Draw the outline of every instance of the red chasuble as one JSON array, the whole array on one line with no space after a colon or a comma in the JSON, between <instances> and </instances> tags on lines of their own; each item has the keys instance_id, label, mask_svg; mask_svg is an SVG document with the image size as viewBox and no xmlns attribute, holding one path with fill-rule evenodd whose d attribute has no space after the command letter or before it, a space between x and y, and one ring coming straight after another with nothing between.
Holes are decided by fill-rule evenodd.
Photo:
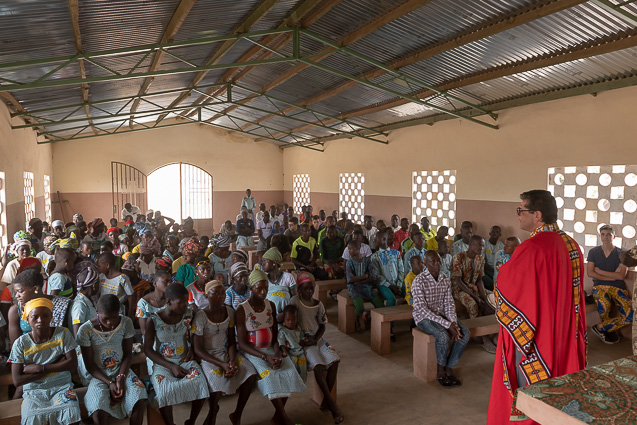
<instances>
[{"instance_id":1,"label":"red chasuble","mask_svg":"<svg viewBox=\"0 0 637 425\"><path fill-rule=\"evenodd\" d=\"M498 308L497 317L501 325L495 362L487 425L510 424L536 424L521 412L515 409L515 403L519 379L526 386L546 379L579 371L585 367L587 350L586 323L581 274L583 263L583 256L577 243L553 224L548 224L534 231L531 238L517 247L511 259L500 268L495 294Z\"/></svg>"}]
</instances>

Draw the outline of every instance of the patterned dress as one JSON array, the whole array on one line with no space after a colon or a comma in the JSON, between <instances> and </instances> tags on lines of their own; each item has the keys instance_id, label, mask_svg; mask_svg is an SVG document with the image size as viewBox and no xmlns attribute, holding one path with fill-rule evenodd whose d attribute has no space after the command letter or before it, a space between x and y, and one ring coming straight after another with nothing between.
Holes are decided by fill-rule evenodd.
<instances>
[{"instance_id":1,"label":"patterned dress","mask_svg":"<svg viewBox=\"0 0 637 425\"><path fill-rule=\"evenodd\" d=\"M326 325L327 319L325 308L321 302L313 306L309 306L303 303L297 295L291 299L290 304L296 305L298 309L298 325L306 336L313 336L318 332L320 325ZM308 369L311 371L316 365L324 365L328 367L334 363L340 361L340 358L333 347L321 337L315 345L303 347L304 349L308 364Z\"/></svg>"},{"instance_id":2,"label":"patterned dress","mask_svg":"<svg viewBox=\"0 0 637 425\"><path fill-rule=\"evenodd\" d=\"M217 323L211 322L205 312L201 310L196 313L195 320L195 335L203 336L204 344L204 348L210 355L223 362L228 362L229 358L228 347L228 340L227 335L228 331L235 333L235 311L229 306L225 306L228 312L228 317L223 322ZM256 374L256 369L241 355L237 354L238 373L230 378L225 378L225 370L212 363L202 360L201 365L208 382L211 393L217 392L221 392L225 395L234 394L241 385L251 376Z\"/></svg>"},{"instance_id":3,"label":"patterned dress","mask_svg":"<svg viewBox=\"0 0 637 425\"><path fill-rule=\"evenodd\" d=\"M288 348L288 355L294 363L295 367L304 383L307 381L307 361L304 350L300 343L304 338L304 334L298 327L295 329L290 329L279 323L278 332L278 341L280 346L284 346Z\"/></svg>"},{"instance_id":4,"label":"patterned dress","mask_svg":"<svg viewBox=\"0 0 637 425\"><path fill-rule=\"evenodd\" d=\"M305 385L298 374L292 361L289 357L284 357L279 369L271 369L270 363L257 356L245 353L246 358L250 361L255 368L260 378L257 382L257 386L262 395L267 396L269 400L289 397L292 392L305 392ZM274 313L269 302L265 305L264 312L256 313L248 301L241 304L245 312L247 336L249 342L263 353L269 355L274 355L271 327L274 322Z\"/></svg>"},{"instance_id":5,"label":"patterned dress","mask_svg":"<svg viewBox=\"0 0 637 425\"><path fill-rule=\"evenodd\" d=\"M278 280L273 282L268 276L269 286L266 298L274 303L276 307L277 313L281 313L284 307L289 303L291 296L290 289L296 286L296 281L293 275L287 272L282 272Z\"/></svg>"},{"instance_id":6,"label":"patterned dress","mask_svg":"<svg viewBox=\"0 0 637 425\"><path fill-rule=\"evenodd\" d=\"M150 316L154 324L156 334L154 344L154 350L170 362L179 365L189 372L182 378L176 378L169 369L158 364L153 365L151 381L155 390L157 403L160 408L179 404L209 397L208 385L200 367L195 361L183 362L189 350L189 334L191 330L193 314L189 308L187 312L177 324L166 324L157 313Z\"/></svg>"},{"instance_id":7,"label":"patterned dress","mask_svg":"<svg viewBox=\"0 0 637 425\"><path fill-rule=\"evenodd\" d=\"M81 421L80 408L69 371L50 373L43 378L23 385L24 392L21 412L23 425L67 424ZM28 333L18 338L13 345L10 357L10 363L26 365L35 364L40 365L54 363L62 356L76 348L76 343L70 331L66 328L56 327L49 341L37 345Z\"/></svg>"},{"instance_id":8,"label":"patterned dress","mask_svg":"<svg viewBox=\"0 0 637 425\"><path fill-rule=\"evenodd\" d=\"M73 325L82 325L89 321L97 315L95 307L91 299L90 299L80 292L79 292L74 301L71 308L71 318ZM78 360L78 371L81 381L84 386L88 386L89 382L92 377L87 370L83 359L80 347L76 349Z\"/></svg>"},{"instance_id":9,"label":"patterned dress","mask_svg":"<svg viewBox=\"0 0 637 425\"><path fill-rule=\"evenodd\" d=\"M90 320L82 325L78 331L77 342L82 347L92 347L94 356L93 360L103 373L114 381L120 372L121 362L123 358L123 340L135 337L135 333L132 320L125 316L121 316L120 324L113 331L103 332L96 329ZM148 398L144 383L139 379L133 371L129 369L125 381L124 397L120 402L113 404L110 398L110 393L108 385L98 379L91 376L84 403L90 416L97 410L101 410L118 419L123 419L130 416L136 403L140 400Z\"/></svg>"},{"instance_id":10,"label":"patterned dress","mask_svg":"<svg viewBox=\"0 0 637 425\"><path fill-rule=\"evenodd\" d=\"M137 304L136 311L136 317L139 318L150 319L152 314L157 313L162 310L167 306L165 305L159 308L155 307L143 298L140 298ZM147 357L146 359L147 367L147 371L152 371L153 363L151 359Z\"/></svg>"},{"instance_id":11,"label":"patterned dress","mask_svg":"<svg viewBox=\"0 0 637 425\"><path fill-rule=\"evenodd\" d=\"M125 306L128 296L132 296L134 292L131 282L128 276L124 274L121 274L113 278L109 279L104 274L100 274L100 295L104 295L111 294L116 295L119 299L121 304L120 309L120 314L125 315Z\"/></svg>"}]
</instances>

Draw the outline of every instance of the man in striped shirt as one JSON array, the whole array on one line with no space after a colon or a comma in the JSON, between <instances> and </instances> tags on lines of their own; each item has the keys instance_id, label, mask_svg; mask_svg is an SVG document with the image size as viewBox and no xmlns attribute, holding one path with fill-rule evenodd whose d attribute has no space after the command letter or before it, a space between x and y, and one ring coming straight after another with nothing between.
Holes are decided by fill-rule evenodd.
<instances>
[{"instance_id":1,"label":"man in striped shirt","mask_svg":"<svg viewBox=\"0 0 637 425\"><path fill-rule=\"evenodd\" d=\"M426 333L434 336L437 361L437 381L444 386L461 386L460 380L454 376L453 371L465 349L470 337L469 331L457 318L454 301L451 291L451 283L448 277L440 273L441 259L436 251L427 251L424 256L425 268L414 280L411 288L413 303L413 318L419 329ZM453 341L451 349L449 347L449 341Z\"/></svg>"}]
</instances>

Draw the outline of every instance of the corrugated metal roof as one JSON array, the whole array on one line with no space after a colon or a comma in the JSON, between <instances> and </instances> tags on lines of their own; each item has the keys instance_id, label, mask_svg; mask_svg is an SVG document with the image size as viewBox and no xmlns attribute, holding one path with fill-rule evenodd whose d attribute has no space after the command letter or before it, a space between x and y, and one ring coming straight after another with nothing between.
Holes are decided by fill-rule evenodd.
<instances>
[{"instance_id":1,"label":"corrugated metal roof","mask_svg":"<svg viewBox=\"0 0 637 425\"><path fill-rule=\"evenodd\" d=\"M484 81L466 86L457 83L451 94L466 102L488 104L542 92L637 75L637 42L625 44L625 49L488 80L486 70L528 62L597 40L602 45L613 38L636 37L633 25L592 3L584 3L454 48L403 67L400 71L414 79L408 83L386 74L371 80L387 89L383 90L359 84L308 107L318 112L333 115L356 112L350 120L366 128L439 114L436 109L408 102L367 115L364 108L399 99L396 92L405 95L424 88L426 84L437 86L460 81L468 75L485 74ZM463 33L549 3L526 0L495 1L433 0L362 37L347 47L369 58L387 64L429 48ZM13 0L0 5L0 64L75 54L75 42L67 0ZM159 42L180 0L80 0L79 22L83 52L132 47ZM261 0L198 0L173 38L178 41L229 34L241 25L261 4ZM352 0L340 2L308 29L328 39L337 41L404 4L406 0ZM266 117L261 125L284 131L296 131L300 138L321 137L352 129L338 122L329 124L329 128L312 127L299 132L305 121L324 120L324 116L296 110L293 119L269 114L289 107L284 102L270 101L262 96L230 112L239 125ZM301 103L348 81L345 77L310 66L270 90L269 94L294 103ZM19 90L12 93L28 111L81 104L81 86L77 85ZM137 96L144 77L89 83L90 102ZM109 114L128 113L133 102L127 99L91 105L90 114L98 128L111 129L128 125L128 119L99 118ZM237 83L254 90L260 90L295 66L294 62L259 65ZM49 126L51 130L65 129L63 135L72 135L88 124L83 106L40 112L40 119L73 121ZM377 68L370 62L339 52L322 59L320 63L340 73L362 75ZM251 27L252 32L275 29L300 4L300 0L280 0ZM0 84L35 81L55 68L56 64L0 68ZM154 76L147 93L184 89L191 83L196 72ZM152 123L159 115L143 116L149 111L169 107L182 91L152 96L138 104L136 121ZM223 44L219 42L175 48L171 52L200 67ZM100 64L125 75L144 56L140 51L95 59ZM241 39L218 60L221 65L236 62L254 44ZM46 81L80 78L79 65L73 64L49 76ZM313 54L324 48L323 44L302 34L301 55ZM188 68L186 64L166 53L159 69L163 71ZM199 85L220 82L226 69L209 70ZM85 61L86 74L92 78L110 75L109 71ZM432 104L447 108L466 107L460 102L437 97L430 100ZM204 110L202 118L207 120L230 105L213 105ZM179 103L183 106L190 105L202 95L194 90ZM273 130L251 126L253 135L269 136ZM147 71L154 55L150 54L138 67L138 71ZM215 124L235 127L229 116L216 119ZM234 88L234 102L251 95L247 92ZM292 42L279 49L286 55L292 55ZM622 8L637 15L637 5L631 4ZM81 133L92 134L91 128ZM293 140L287 135L280 140Z\"/></svg>"}]
</instances>

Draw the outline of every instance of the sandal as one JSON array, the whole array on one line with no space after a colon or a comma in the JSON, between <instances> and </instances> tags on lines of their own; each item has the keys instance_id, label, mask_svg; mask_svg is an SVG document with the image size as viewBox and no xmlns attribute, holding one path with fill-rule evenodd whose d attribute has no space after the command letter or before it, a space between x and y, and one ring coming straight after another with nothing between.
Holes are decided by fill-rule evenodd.
<instances>
[{"instance_id":1,"label":"sandal","mask_svg":"<svg viewBox=\"0 0 637 425\"><path fill-rule=\"evenodd\" d=\"M496 354L497 348L495 345L488 345L484 344L482 346L485 351L491 354Z\"/></svg>"},{"instance_id":2,"label":"sandal","mask_svg":"<svg viewBox=\"0 0 637 425\"><path fill-rule=\"evenodd\" d=\"M449 387L452 385L450 381L449 382L449 377L445 376L441 377L438 377L437 380L443 387Z\"/></svg>"},{"instance_id":3,"label":"sandal","mask_svg":"<svg viewBox=\"0 0 637 425\"><path fill-rule=\"evenodd\" d=\"M462 384L460 380L456 377L454 375L451 375L447 376L449 383L450 381L451 386L461 386Z\"/></svg>"},{"instance_id":4,"label":"sandal","mask_svg":"<svg viewBox=\"0 0 637 425\"><path fill-rule=\"evenodd\" d=\"M361 317L363 321L365 328L366 331L369 331L371 327L371 313L368 311L364 311Z\"/></svg>"}]
</instances>

